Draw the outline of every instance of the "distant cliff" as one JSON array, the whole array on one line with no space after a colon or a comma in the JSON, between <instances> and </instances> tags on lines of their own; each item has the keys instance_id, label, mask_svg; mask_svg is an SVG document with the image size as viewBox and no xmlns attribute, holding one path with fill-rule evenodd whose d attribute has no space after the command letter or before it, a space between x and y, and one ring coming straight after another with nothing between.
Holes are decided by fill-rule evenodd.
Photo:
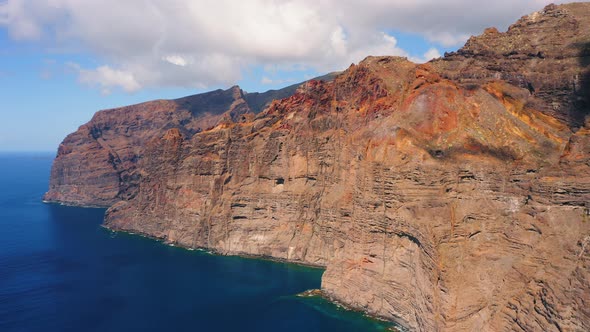
<instances>
[{"instance_id":1,"label":"distant cliff","mask_svg":"<svg viewBox=\"0 0 590 332\"><path fill-rule=\"evenodd\" d=\"M472 37L462 49L420 66L398 57L369 57L327 81L309 81L257 113L237 87L172 101L158 101L97 113L93 119L63 141L55 161L46 200L79 205L110 205L104 224L112 229L138 232L186 247L205 247L224 254L260 255L327 267L321 284L325 296L380 317L396 321L411 330L430 331L590 331L590 86L590 2L557 6L551 5L518 21L503 34L492 28L479 37Z\"/></svg>"},{"instance_id":2,"label":"distant cliff","mask_svg":"<svg viewBox=\"0 0 590 332\"><path fill-rule=\"evenodd\" d=\"M108 207L121 200L132 198L136 195L141 175L136 166L143 156L146 145L152 138L162 136L169 128L177 128L186 137L190 137L203 131L211 129L221 123L249 120L276 99L288 97L294 94L300 84L296 84L285 88L259 93L246 93L236 86L224 91L218 90L172 100L157 100L130 106L100 111L87 124L83 125L75 132L67 136L60 145L52 168L49 191L44 196L45 201L62 203L72 205ZM316 78L327 81L334 80L335 73Z\"/></svg>"}]
</instances>

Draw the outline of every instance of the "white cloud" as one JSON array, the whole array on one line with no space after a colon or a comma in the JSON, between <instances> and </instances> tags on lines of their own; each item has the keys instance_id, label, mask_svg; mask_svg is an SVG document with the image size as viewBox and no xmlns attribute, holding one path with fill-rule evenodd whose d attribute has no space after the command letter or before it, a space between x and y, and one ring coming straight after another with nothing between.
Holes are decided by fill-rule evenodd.
<instances>
[{"instance_id":1,"label":"white cloud","mask_svg":"<svg viewBox=\"0 0 590 332\"><path fill-rule=\"evenodd\" d=\"M108 66L102 66L93 70L83 69L79 68L79 79L81 83L100 86L101 90L104 94L109 94L112 87L120 87L129 92L133 92L138 90L142 87L136 80L133 73L121 70L114 69Z\"/></svg>"},{"instance_id":2,"label":"white cloud","mask_svg":"<svg viewBox=\"0 0 590 332\"><path fill-rule=\"evenodd\" d=\"M438 58L442 57L441 56L440 52L435 48L430 48L424 55L424 59L427 61Z\"/></svg>"},{"instance_id":3,"label":"white cloud","mask_svg":"<svg viewBox=\"0 0 590 332\"><path fill-rule=\"evenodd\" d=\"M458 46L471 35L481 33L485 27L494 26L504 29L522 15L538 10L552 0L499 0L483 3L470 0L451 0L447 1L427 0L412 1L406 0L252 0L246 1L216 0L0 0L0 27L5 27L12 38L40 43L46 46L91 53L104 63L96 68L78 70L80 81L97 86L106 91L116 86L130 92L148 86L165 86L204 87L233 84L240 79L242 72L254 65L262 65L275 70L291 69L295 70L314 69L324 72L342 69L368 55L393 55L408 56L408 52L398 46L392 31L401 31L419 35L442 46ZM411 60L423 61L440 55L438 50L432 48L421 58Z\"/></svg>"},{"instance_id":4,"label":"white cloud","mask_svg":"<svg viewBox=\"0 0 590 332\"><path fill-rule=\"evenodd\" d=\"M164 60L172 64L183 67L186 66L187 66L188 63L186 59L181 56L175 55L171 55L163 57L163 61Z\"/></svg>"},{"instance_id":5,"label":"white cloud","mask_svg":"<svg viewBox=\"0 0 590 332\"><path fill-rule=\"evenodd\" d=\"M332 32L331 37L331 45L333 49L335 54L341 56L346 54L347 52L347 43L346 36L342 27L340 26L339 26Z\"/></svg>"}]
</instances>

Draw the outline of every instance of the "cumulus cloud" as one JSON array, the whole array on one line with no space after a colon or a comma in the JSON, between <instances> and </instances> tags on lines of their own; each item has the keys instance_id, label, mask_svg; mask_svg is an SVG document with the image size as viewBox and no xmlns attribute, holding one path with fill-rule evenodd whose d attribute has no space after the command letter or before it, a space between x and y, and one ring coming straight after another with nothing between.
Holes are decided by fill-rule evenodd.
<instances>
[{"instance_id":1,"label":"cumulus cloud","mask_svg":"<svg viewBox=\"0 0 590 332\"><path fill-rule=\"evenodd\" d=\"M79 80L85 84L96 85L106 92L115 87L132 92L147 86L178 86L203 88L218 85L233 85L248 68L257 65L267 68L300 70L313 69L324 72L342 69L368 55L392 55L409 56L408 52L399 47L393 32L400 31L415 34L441 46L460 46L470 35L477 34L490 25L503 29L522 15L540 9L551 0L500 0L483 3L469 0L451 0L447 1L425 0L414 1L404 0L298 0L252 0L248 1L218 0L5 0L0 2L0 27L5 27L13 39L38 43L52 47L91 53L104 62L95 68L78 68ZM441 55L434 47L420 58L410 58L421 62Z\"/></svg>"},{"instance_id":2,"label":"cumulus cloud","mask_svg":"<svg viewBox=\"0 0 590 332\"><path fill-rule=\"evenodd\" d=\"M109 94L112 87L120 87L129 92L133 92L138 90L142 87L136 80L133 73L125 71L114 69L108 66L101 66L93 70L83 69L79 69L79 78L80 82L90 85L96 85L100 86L101 90L104 94Z\"/></svg>"},{"instance_id":3,"label":"cumulus cloud","mask_svg":"<svg viewBox=\"0 0 590 332\"><path fill-rule=\"evenodd\" d=\"M440 52L435 48L430 48L424 55L424 59L427 61L438 58L442 57L441 56Z\"/></svg>"}]
</instances>

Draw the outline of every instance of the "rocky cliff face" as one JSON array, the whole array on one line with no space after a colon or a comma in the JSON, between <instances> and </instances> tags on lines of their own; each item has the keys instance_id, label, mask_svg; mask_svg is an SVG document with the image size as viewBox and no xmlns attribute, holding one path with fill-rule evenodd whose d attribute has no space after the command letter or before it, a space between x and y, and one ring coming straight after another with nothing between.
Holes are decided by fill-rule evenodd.
<instances>
[{"instance_id":1,"label":"rocky cliff face","mask_svg":"<svg viewBox=\"0 0 590 332\"><path fill-rule=\"evenodd\" d=\"M89 204L112 204L104 221L109 228L139 232L187 247L206 247L221 253L259 255L326 267L321 286L326 296L375 315L396 321L411 330L433 331L512 330L578 331L590 330L590 121L583 120L588 113L588 46L590 42L590 4L553 5L520 20L505 33L492 30L471 39L462 50L422 66L394 57L370 57L346 70L330 82L312 81L302 85L293 96L276 101L259 114L250 113L235 88L223 106L203 113L172 102L160 102L101 113L62 143L53 169L49 200Z\"/></svg>"},{"instance_id":2,"label":"rocky cliff face","mask_svg":"<svg viewBox=\"0 0 590 332\"><path fill-rule=\"evenodd\" d=\"M445 77L466 84L500 79L528 90L532 95L544 101L533 106L569 124L574 129L584 125L585 116L589 114L590 105L588 100L589 76L579 70L586 67L590 61L590 46L588 38L590 34L590 27L587 23L590 12L590 7L586 4L580 3L562 6L550 5L540 11L524 17L511 26L506 33L500 33L494 28L486 29L483 35L470 38L464 47L457 52L446 54L444 58L433 63L442 70Z\"/></svg>"},{"instance_id":3,"label":"rocky cliff face","mask_svg":"<svg viewBox=\"0 0 590 332\"><path fill-rule=\"evenodd\" d=\"M144 150L149 140L161 135L171 128L177 128L186 136L192 136L226 121L242 121L258 113L274 99L287 97L293 94L299 85L297 84L278 90L270 90L264 93L244 93L239 87L235 86L225 91L219 90L172 100L158 100L130 106L100 111L89 122L67 137L60 145L51 171L50 188L44 197L45 201L77 205L107 207L123 199L131 199L136 195L141 173L137 169L138 162L144 155ZM334 74L318 78L327 81L332 80Z\"/></svg>"},{"instance_id":4,"label":"rocky cliff face","mask_svg":"<svg viewBox=\"0 0 590 332\"><path fill-rule=\"evenodd\" d=\"M52 168L49 192L45 195L44 200L78 205L109 206L122 199L132 199L136 194L140 177L136 165L143 155L144 146L151 138L159 135L170 128L179 128L187 135L193 135L216 125L226 116L235 119L249 112L249 108L244 99L242 92L237 86L225 91L220 90L175 100L159 100L121 108L101 111L95 114L90 122L80 127L76 132L69 135L60 145Z\"/></svg>"}]
</instances>

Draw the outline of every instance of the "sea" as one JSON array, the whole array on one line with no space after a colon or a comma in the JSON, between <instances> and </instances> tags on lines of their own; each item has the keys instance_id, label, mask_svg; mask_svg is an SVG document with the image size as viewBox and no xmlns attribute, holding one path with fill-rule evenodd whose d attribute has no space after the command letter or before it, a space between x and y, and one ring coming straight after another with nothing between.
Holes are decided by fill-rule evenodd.
<instances>
[{"instance_id":1,"label":"sea","mask_svg":"<svg viewBox=\"0 0 590 332\"><path fill-rule=\"evenodd\" d=\"M385 331L390 325L369 318L360 313L347 310L318 297L299 297L295 295L307 290L320 288L322 269L313 268L258 259L217 255L170 246L154 240L130 234L109 231L101 226L105 210L42 203L42 195L47 189L53 153L0 153L0 332L69 331L298 331Z\"/></svg>"}]
</instances>

